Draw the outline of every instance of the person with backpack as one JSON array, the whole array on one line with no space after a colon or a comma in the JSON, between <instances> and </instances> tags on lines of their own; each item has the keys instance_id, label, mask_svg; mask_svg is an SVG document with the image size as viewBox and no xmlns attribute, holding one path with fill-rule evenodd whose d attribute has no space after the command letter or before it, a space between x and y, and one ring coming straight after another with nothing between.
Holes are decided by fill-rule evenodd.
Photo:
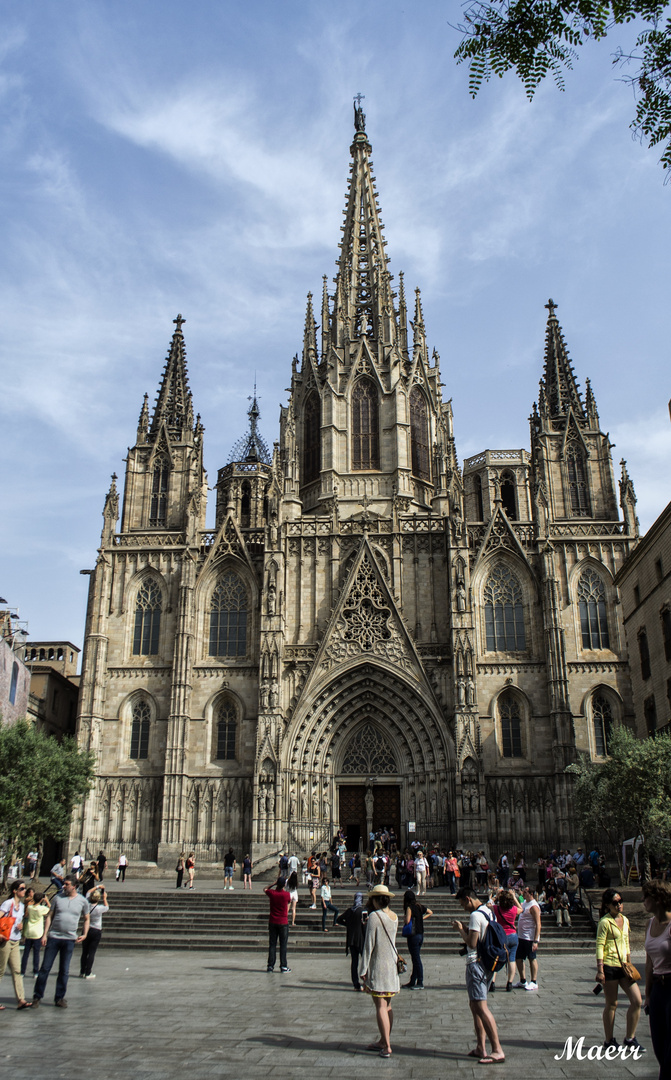
<instances>
[{"instance_id":1,"label":"person with backpack","mask_svg":"<svg viewBox=\"0 0 671 1080\"><path fill-rule=\"evenodd\" d=\"M496 1023L487 1003L488 987L494 972L506 964L505 931L496 921L492 913L481 903L474 890L462 886L456 893L456 898L469 919L467 928L460 920L454 920L453 927L460 935L466 947L466 984L476 1036L476 1046L467 1056L477 1058L480 1064L488 1065L505 1062L505 1057L499 1039ZM486 1043L488 1038L492 1050L487 1054Z\"/></svg>"}]
</instances>

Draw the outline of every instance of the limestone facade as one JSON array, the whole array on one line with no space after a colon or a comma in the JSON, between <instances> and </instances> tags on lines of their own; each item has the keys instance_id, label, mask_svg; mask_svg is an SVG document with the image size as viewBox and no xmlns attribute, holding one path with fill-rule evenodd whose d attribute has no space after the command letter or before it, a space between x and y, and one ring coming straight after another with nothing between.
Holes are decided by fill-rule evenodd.
<instances>
[{"instance_id":1,"label":"limestone facade","mask_svg":"<svg viewBox=\"0 0 671 1080\"><path fill-rule=\"evenodd\" d=\"M619 513L610 450L589 384L580 393L552 301L549 305L541 393L531 418L530 449L488 450L458 465L450 403L443 400L439 355L429 351L419 290L409 316L402 275L392 288L363 114L358 110L335 289L324 279L318 327L309 295L301 357L293 361L289 398L272 455L258 434L256 400L249 412L249 432L217 476L215 529L205 528L206 485L201 418L195 417L186 372L183 319L178 317L155 408L142 407L135 444L128 452L120 527L116 476L106 498L101 546L90 586L77 735L99 760L97 784L73 824L72 844L168 865L180 849L194 849L201 861L219 862L228 846L252 853L258 868L285 846L304 852L323 845L341 823L352 848L364 842L369 828L393 824L403 843L414 835L451 844L535 849L576 840L566 767L580 751L603 756L610 723L634 721L626 649L614 577L637 537L634 488L623 473Z\"/></svg>"}]
</instances>

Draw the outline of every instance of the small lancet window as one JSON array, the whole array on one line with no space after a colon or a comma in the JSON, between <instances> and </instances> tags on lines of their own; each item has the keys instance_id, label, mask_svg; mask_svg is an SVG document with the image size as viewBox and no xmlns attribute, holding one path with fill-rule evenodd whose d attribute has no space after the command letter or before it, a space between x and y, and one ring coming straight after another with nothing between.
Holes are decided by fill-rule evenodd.
<instances>
[{"instance_id":1,"label":"small lancet window","mask_svg":"<svg viewBox=\"0 0 671 1080\"><path fill-rule=\"evenodd\" d=\"M584 450L576 438L567 441L566 450L566 465L569 488L571 513L576 516L589 516L590 512L586 464Z\"/></svg>"},{"instance_id":2,"label":"small lancet window","mask_svg":"<svg viewBox=\"0 0 671 1080\"><path fill-rule=\"evenodd\" d=\"M523 597L520 582L513 572L503 563L499 563L490 574L484 590L485 610L486 645L487 651L504 651L509 652L524 651L526 647L525 636Z\"/></svg>"},{"instance_id":3,"label":"small lancet window","mask_svg":"<svg viewBox=\"0 0 671 1080\"><path fill-rule=\"evenodd\" d=\"M379 443L379 410L377 389L372 381L362 377L356 382L352 395L352 466L354 470L363 470L380 469Z\"/></svg>"},{"instance_id":4,"label":"small lancet window","mask_svg":"<svg viewBox=\"0 0 671 1080\"><path fill-rule=\"evenodd\" d=\"M165 527L167 522L167 511L169 480L169 464L165 458L158 458L155 463L152 476L152 487L149 525L153 527Z\"/></svg>"},{"instance_id":5,"label":"small lancet window","mask_svg":"<svg viewBox=\"0 0 671 1080\"><path fill-rule=\"evenodd\" d=\"M413 475L421 479L430 480L430 455L428 414L426 398L416 386L412 391L410 397L410 421L411 443L412 471Z\"/></svg>"},{"instance_id":6,"label":"small lancet window","mask_svg":"<svg viewBox=\"0 0 671 1080\"><path fill-rule=\"evenodd\" d=\"M136 602L133 644L133 655L157 655L159 650L159 641L162 606L162 600L161 591L156 581L146 580L138 591Z\"/></svg>"},{"instance_id":7,"label":"small lancet window","mask_svg":"<svg viewBox=\"0 0 671 1080\"><path fill-rule=\"evenodd\" d=\"M474 478L474 489L476 509L476 521L484 521L484 510L482 486L482 480L480 474L476 474Z\"/></svg>"},{"instance_id":8,"label":"small lancet window","mask_svg":"<svg viewBox=\"0 0 671 1080\"><path fill-rule=\"evenodd\" d=\"M521 715L519 702L513 693L506 691L499 697L499 711L501 728L502 757L522 757Z\"/></svg>"},{"instance_id":9,"label":"small lancet window","mask_svg":"<svg viewBox=\"0 0 671 1080\"><path fill-rule=\"evenodd\" d=\"M236 573L229 571L223 575L213 592L210 609L210 623L209 656L222 657L246 656L246 638L248 607L247 591L241 579Z\"/></svg>"},{"instance_id":10,"label":"small lancet window","mask_svg":"<svg viewBox=\"0 0 671 1080\"><path fill-rule=\"evenodd\" d=\"M503 509L510 520L518 520L515 481L512 474L508 471L501 474L500 483L500 492Z\"/></svg>"},{"instance_id":11,"label":"small lancet window","mask_svg":"<svg viewBox=\"0 0 671 1080\"><path fill-rule=\"evenodd\" d=\"M131 759L146 759L148 755L149 736L151 712L149 704L145 701L137 701L133 707L132 714L131 740L130 753Z\"/></svg>"},{"instance_id":12,"label":"small lancet window","mask_svg":"<svg viewBox=\"0 0 671 1080\"><path fill-rule=\"evenodd\" d=\"M641 675L644 680L650 679L651 673L651 664L648 640L646 630L642 629L638 635L639 652L641 668Z\"/></svg>"},{"instance_id":13,"label":"small lancet window","mask_svg":"<svg viewBox=\"0 0 671 1080\"><path fill-rule=\"evenodd\" d=\"M606 608L604 583L598 573L592 569L586 569L581 576L578 585L578 597L582 639L582 648L587 649L606 649L610 647Z\"/></svg>"},{"instance_id":14,"label":"small lancet window","mask_svg":"<svg viewBox=\"0 0 671 1080\"><path fill-rule=\"evenodd\" d=\"M221 760L236 760L237 711L234 705L229 701L225 700L220 705L217 711L216 746L216 759Z\"/></svg>"},{"instance_id":15,"label":"small lancet window","mask_svg":"<svg viewBox=\"0 0 671 1080\"><path fill-rule=\"evenodd\" d=\"M305 405L303 421L303 473L302 478L303 484L310 484L319 478L321 467L321 415L319 395L314 392L309 395Z\"/></svg>"},{"instance_id":16,"label":"small lancet window","mask_svg":"<svg viewBox=\"0 0 671 1080\"><path fill-rule=\"evenodd\" d=\"M613 723L613 717L610 703L605 696L598 694L593 697L592 707L593 717L594 743L596 755L602 757L608 755Z\"/></svg>"},{"instance_id":17,"label":"small lancet window","mask_svg":"<svg viewBox=\"0 0 671 1080\"><path fill-rule=\"evenodd\" d=\"M9 702L12 706L16 703L16 699L18 686L19 670L18 662L14 661L11 674L9 694Z\"/></svg>"},{"instance_id":18,"label":"small lancet window","mask_svg":"<svg viewBox=\"0 0 671 1080\"><path fill-rule=\"evenodd\" d=\"M241 494L241 512L240 523L242 528L249 528L251 524L251 505L252 495L250 481L244 481L242 485Z\"/></svg>"}]
</instances>

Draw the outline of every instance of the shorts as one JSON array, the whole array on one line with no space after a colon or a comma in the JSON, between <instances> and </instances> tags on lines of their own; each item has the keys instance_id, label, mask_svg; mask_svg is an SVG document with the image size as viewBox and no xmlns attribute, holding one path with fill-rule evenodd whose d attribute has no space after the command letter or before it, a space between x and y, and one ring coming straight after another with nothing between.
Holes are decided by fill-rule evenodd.
<instances>
[{"instance_id":1,"label":"shorts","mask_svg":"<svg viewBox=\"0 0 671 1080\"><path fill-rule=\"evenodd\" d=\"M493 973L486 971L479 962L473 962L466 965L466 984L469 1001L486 1001L489 984L492 978Z\"/></svg>"},{"instance_id":2,"label":"shorts","mask_svg":"<svg viewBox=\"0 0 671 1080\"><path fill-rule=\"evenodd\" d=\"M516 953L517 955L519 941L517 933L506 935L506 945L508 949L509 959L509 963L514 963L516 959Z\"/></svg>"},{"instance_id":3,"label":"shorts","mask_svg":"<svg viewBox=\"0 0 671 1080\"><path fill-rule=\"evenodd\" d=\"M224 869L224 878L232 878L233 876L233 867L231 866L225 866Z\"/></svg>"},{"instance_id":4,"label":"shorts","mask_svg":"<svg viewBox=\"0 0 671 1080\"><path fill-rule=\"evenodd\" d=\"M617 981L628 978L624 970L621 966L604 965L604 975L606 981Z\"/></svg>"},{"instance_id":5,"label":"shorts","mask_svg":"<svg viewBox=\"0 0 671 1080\"><path fill-rule=\"evenodd\" d=\"M535 960L537 949L532 940L524 939L519 939L516 954L516 961Z\"/></svg>"}]
</instances>

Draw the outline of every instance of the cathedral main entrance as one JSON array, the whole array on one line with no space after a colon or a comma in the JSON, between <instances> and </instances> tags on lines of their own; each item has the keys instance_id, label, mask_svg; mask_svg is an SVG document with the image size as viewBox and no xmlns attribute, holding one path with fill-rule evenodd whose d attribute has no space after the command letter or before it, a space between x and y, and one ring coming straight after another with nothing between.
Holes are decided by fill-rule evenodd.
<instances>
[{"instance_id":1,"label":"cathedral main entrance","mask_svg":"<svg viewBox=\"0 0 671 1080\"><path fill-rule=\"evenodd\" d=\"M400 785L396 784L373 785L370 789L364 782L360 784L340 784L339 789L339 823L345 834L348 851L367 851L369 846L369 811L366 798L367 790L372 796L372 831L394 828L396 836L400 837Z\"/></svg>"}]
</instances>

